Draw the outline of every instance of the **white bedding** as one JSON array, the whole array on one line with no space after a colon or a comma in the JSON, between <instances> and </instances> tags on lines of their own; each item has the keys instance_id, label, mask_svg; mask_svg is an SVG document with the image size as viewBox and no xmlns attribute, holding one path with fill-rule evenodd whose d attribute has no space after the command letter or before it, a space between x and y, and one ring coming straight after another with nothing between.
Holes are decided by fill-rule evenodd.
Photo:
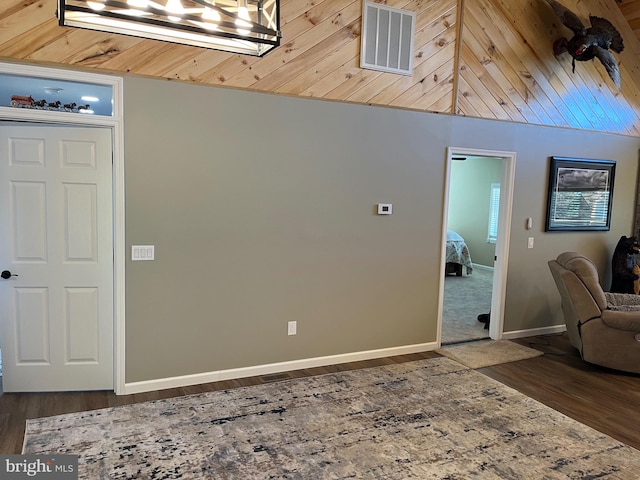
<instances>
[{"instance_id":1,"label":"white bedding","mask_svg":"<svg viewBox=\"0 0 640 480\"><path fill-rule=\"evenodd\" d=\"M465 266L467 274L472 274L473 266L469 250L463 238L457 232L450 230L447 231L446 254L446 263L456 263Z\"/></svg>"}]
</instances>

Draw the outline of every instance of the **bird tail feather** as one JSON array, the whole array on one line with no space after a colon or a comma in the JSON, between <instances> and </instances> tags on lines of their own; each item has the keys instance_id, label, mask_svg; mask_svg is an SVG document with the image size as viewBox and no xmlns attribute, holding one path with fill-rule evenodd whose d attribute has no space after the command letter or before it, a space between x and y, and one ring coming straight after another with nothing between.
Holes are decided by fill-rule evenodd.
<instances>
[{"instance_id":1,"label":"bird tail feather","mask_svg":"<svg viewBox=\"0 0 640 480\"><path fill-rule=\"evenodd\" d=\"M590 21L593 29L595 29L609 37L610 37L610 44L606 47L617 53L623 52L624 47L623 40L621 35L614 25L604 18L594 16L590 16Z\"/></svg>"}]
</instances>

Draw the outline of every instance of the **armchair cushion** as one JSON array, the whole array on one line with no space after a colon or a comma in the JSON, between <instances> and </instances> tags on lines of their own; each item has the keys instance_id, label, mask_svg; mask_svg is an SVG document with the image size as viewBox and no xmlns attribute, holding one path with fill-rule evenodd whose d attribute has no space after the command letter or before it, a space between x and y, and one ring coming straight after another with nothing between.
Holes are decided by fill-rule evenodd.
<instances>
[{"instance_id":1,"label":"armchair cushion","mask_svg":"<svg viewBox=\"0 0 640 480\"><path fill-rule=\"evenodd\" d=\"M628 311L633 311L640 312L640 295L619 293L604 292L607 303L607 310Z\"/></svg>"}]
</instances>

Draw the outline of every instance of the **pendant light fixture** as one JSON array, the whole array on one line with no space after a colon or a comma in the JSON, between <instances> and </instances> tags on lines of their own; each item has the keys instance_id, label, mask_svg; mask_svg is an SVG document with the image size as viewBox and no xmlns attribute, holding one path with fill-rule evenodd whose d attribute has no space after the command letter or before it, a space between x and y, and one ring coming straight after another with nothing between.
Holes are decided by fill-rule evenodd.
<instances>
[{"instance_id":1,"label":"pendant light fixture","mask_svg":"<svg viewBox=\"0 0 640 480\"><path fill-rule=\"evenodd\" d=\"M59 0L58 16L60 25L83 28L158 40L257 56L262 56L280 44L280 0Z\"/></svg>"}]
</instances>

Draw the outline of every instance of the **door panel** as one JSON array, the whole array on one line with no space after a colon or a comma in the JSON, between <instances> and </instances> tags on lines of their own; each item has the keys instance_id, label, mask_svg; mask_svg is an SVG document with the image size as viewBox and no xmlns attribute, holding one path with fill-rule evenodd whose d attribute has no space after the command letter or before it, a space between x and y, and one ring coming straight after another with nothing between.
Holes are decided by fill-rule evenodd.
<instances>
[{"instance_id":1,"label":"door panel","mask_svg":"<svg viewBox=\"0 0 640 480\"><path fill-rule=\"evenodd\" d=\"M11 182L11 196L9 205L13 205L11 219L12 223L6 233L13 232L11 240L14 247L14 260L20 262L46 262L47 258L46 221L46 186L44 182Z\"/></svg>"},{"instance_id":2,"label":"door panel","mask_svg":"<svg viewBox=\"0 0 640 480\"><path fill-rule=\"evenodd\" d=\"M13 320L16 328L17 360L18 365L39 365L50 366L49 338L48 289L44 288L26 288L16 287L13 293L14 313ZM6 376L6 362L5 364L5 378Z\"/></svg>"},{"instance_id":3,"label":"door panel","mask_svg":"<svg viewBox=\"0 0 640 480\"><path fill-rule=\"evenodd\" d=\"M0 129L0 268L19 275L0 281L0 336L3 365L3 391L41 391L113 389L113 238L112 189L112 142L110 129L57 126L26 126L3 125Z\"/></svg>"},{"instance_id":4,"label":"door panel","mask_svg":"<svg viewBox=\"0 0 640 480\"><path fill-rule=\"evenodd\" d=\"M63 184L64 194L65 232L65 250L67 262L85 262L98 263L97 246L98 242L97 233L96 185L84 184Z\"/></svg>"},{"instance_id":5,"label":"door panel","mask_svg":"<svg viewBox=\"0 0 640 480\"><path fill-rule=\"evenodd\" d=\"M99 359L99 322L98 299L98 288L65 288L65 331L68 335L65 339L66 349L65 363L97 363Z\"/></svg>"}]
</instances>

